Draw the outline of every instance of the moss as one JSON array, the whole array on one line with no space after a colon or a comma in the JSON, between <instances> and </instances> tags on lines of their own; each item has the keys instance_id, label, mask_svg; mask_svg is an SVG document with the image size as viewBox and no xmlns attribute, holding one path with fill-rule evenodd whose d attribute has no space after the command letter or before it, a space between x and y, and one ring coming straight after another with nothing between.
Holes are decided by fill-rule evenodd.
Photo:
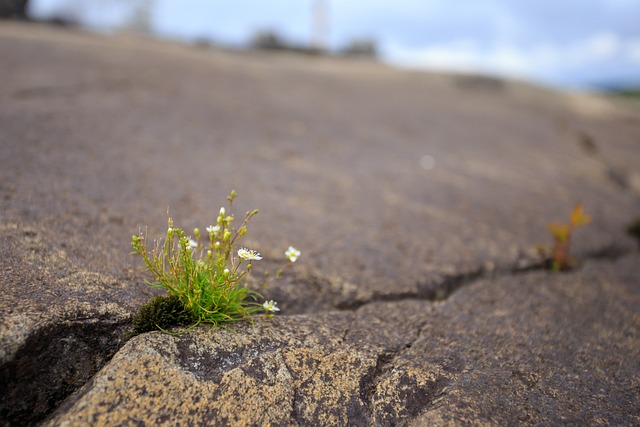
<instances>
[{"instance_id":1,"label":"moss","mask_svg":"<svg viewBox=\"0 0 640 427\"><path fill-rule=\"evenodd\" d=\"M637 218L635 221L628 226L627 231L628 234L636 239L637 239L639 247L640 247L640 218Z\"/></svg>"},{"instance_id":2,"label":"moss","mask_svg":"<svg viewBox=\"0 0 640 427\"><path fill-rule=\"evenodd\" d=\"M154 330L165 329L174 326L189 326L195 323L197 320L193 314L186 309L182 301L176 296L159 296L154 298L148 303L140 307L138 313L134 315L132 321L136 333L141 333Z\"/></svg>"}]
</instances>

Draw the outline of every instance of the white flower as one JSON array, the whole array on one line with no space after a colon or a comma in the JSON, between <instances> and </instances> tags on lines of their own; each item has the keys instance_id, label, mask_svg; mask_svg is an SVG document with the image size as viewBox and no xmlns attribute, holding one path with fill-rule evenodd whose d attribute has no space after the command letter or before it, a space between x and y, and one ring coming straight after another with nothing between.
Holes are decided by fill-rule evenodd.
<instances>
[{"instance_id":1,"label":"white flower","mask_svg":"<svg viewBox=\"0 0 640 427\"><path fill-rule=\"evenodd\" d=\"M262 257L258 252L244 248L242 248L237 251L239 257L244 260L260 260L263 258Z\"/></svg>"},{"instance_id":2,"label":"white flower","mask_svg":"<svg viewBox=\"0 0 640 427\"><path fill-rule=\"evenodd\" d=\"M224 207L221 207L219 212L219 216L223 217L225 215L226 211Z\"/></svg>"},{"instance_id":3,"label":"white flower","mask_svg":"<svg viewBox=\"0 0 640 427\"><path fill-rule=\"evenodd\" d=\"M210 225L210 226L206 228L206 231L210 234L215 234L220 230L220 226L218 225L214 226Z\"/></svg>"},{"instance_id":4,"label":"white flower","mask_svg":"<svg viewBox=\"0 0 640 427\"><path fill-rule=\"evenodd\" d=\"M198 247L198 243L195 241L191 239L190 239L188 243L188 247L192 249L196 249Z\"/></svg>"},{"instance_id":5,"label":"white flower","mask_svg":"<svg viewBox=\"0 0 640 427\"><path fill-rule=\"evenodd\" d=\"M277 302L270 300L271 301L266 301L263 303L263 307L266 311L273 312L279 311L281 310L277 307L276 306Z\"/></svg>"},{"instance_id":6,"label":"white flower","mask_svg":"<svg viewBox=\"0 0 640 427\"><path fill-rule=\"evenodd\" d=\"M289 246L289 247L285 253L285 255L289 260L291 263L296 262L296 260L300 257L301 253L301 252L292 246Z\"/></svg>"}]
</instances>

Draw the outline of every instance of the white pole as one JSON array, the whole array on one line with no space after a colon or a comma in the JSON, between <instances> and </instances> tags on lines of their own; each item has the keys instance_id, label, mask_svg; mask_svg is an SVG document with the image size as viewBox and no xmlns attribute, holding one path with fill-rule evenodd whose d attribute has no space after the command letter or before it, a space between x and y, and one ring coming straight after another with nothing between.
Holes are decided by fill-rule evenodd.
<instances>
[{"instance_id":1,"label":"white pole","mask_svg":"<svg viewBox=\"0 0 640 427\"><path fill-rule=\"evenodd\" d=\"M312 34L311 47L325 52L329 46L328 34L329 32L329 22L328 1L324 0L313 0L312 9Z\"/></svg>"}]
</instances>

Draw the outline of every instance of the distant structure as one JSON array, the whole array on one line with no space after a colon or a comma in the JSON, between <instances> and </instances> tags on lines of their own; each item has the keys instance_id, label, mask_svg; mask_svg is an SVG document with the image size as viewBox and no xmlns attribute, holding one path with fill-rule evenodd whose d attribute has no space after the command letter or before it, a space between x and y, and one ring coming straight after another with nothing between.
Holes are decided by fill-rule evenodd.
<instances>
[{"instance_id":1,"label":"distant structure","mask_svg":"<svg viewBox=\"0 0 640 427\"><path fill-rule=\"evenodd\" d=\"M312 0L312 28L311 49L323 52L327 51L329 47L329 9L328 0Z\"/></svg>"},{"instance_id":2,"label":"distant structure","mask_svg":"<svg viewBox=\"0 0 640 427\"><path fill-rule=\"evenodd\" d=\"M123 29L132 32L142 34L148 34L152 33L152 14L155 4L155 0L138 0L129 5L132 7L132 13L127 21L123 24Z\"/></svg>"},{"instance_id":3,"label":"distant structure","mask_svg":"<svg viewBox=\"0 0 640 427\"><path fill-rule=\"evenodd\" d=\"M278 33L273 30L260 30L255 33L251 42L251 46L256 49L263 50L285 50L289 48L288 44L284 41Z\"/></svg>"},{"instance_id":4,"label":"distant structure","mask_svg":"<svg viewBox=\"0 0 640 427\"><path fill-rule=\"evenodd\" d=\"M0 0L0 19L27 19L27 8L28 0Z\"/></svg>"},{"instance_id":5,"label":"distant structure","mask_svg":"<svg viewBox=\"0 0 640 427\"><path fill-rule=\"evenodd\" d=\"M377 51L377 45L374 39L363 38L361 39L355 39L350 42L347 46L339 50L338 53L344 56L359 58L370 59L376 59L378 54Z\"/></svg>"}]
</instances>

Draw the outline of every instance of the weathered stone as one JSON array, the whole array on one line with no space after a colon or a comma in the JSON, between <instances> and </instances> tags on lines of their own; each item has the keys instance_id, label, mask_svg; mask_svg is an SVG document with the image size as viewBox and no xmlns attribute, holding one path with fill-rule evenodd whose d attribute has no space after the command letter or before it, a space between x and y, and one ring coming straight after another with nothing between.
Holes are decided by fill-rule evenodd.
<instances>
[{"instance_id":1,"label":"weathered stone","mask_svg":"<svg viewBox=\"0 0 640 427\"><path fill-rule=\"evenodd\" d=\"M482 424L542 424L619 425L639 422L640 404L637 374L640 357L640 293L636 287L640 266L637 254L614 263L588 262L584 271L554 276L539 272L479 280L444 302L413 301L368 304L355 312L281 317L270 321L258 320L254 327L244 325L225 330L202 328L177 337L156 333L139 336L129 342L93 380L64 405L47 425L126 424L169 422L173 424L294 425L398 425L416 417L413 425Z\"/></svg>"},{"instance_id":2,"label":"weathered stone","mask_svg":"<svg viewBox=\"0 0 640 427\"><path fill-rule=\"evenodd\" d=\"M457 84L455 79L332 60L241 56L144 41L122 41L8 24L4 32L2 71L8 83L2 87L3 179L10 187L3 202L5 221L46 224L59 240L68 240L79 263L118 274L130 263L129 235L148 225L150 235L159 235L165 227L167 206L178 224L188 228L210 223L231 188L238 188L238 213L257 207L261 212L250 227L250 242L270 258L278 258L292 242L303 249L309 274L332 282L335 293L327 304L356 305L375 297L435 292L446 277L469 274L487 265L508 269L532 263L530 248L549 241L547 222L564 221L575 204L582 201L595 220L574 244L578 256L607 249L625 251L634 248L623 229L637 210L637 194L609 180L608 163L627 175L638 171L637 136L640 130L637 110L599 98L585 98L575 105L573 97L507 82L500 91L474 90ZM606 165L579 144L578 132L588 133ZM436 160L433 170L422 169L420 159L426 154ZM77 249L89 233L95 240L89 248Z\"/></svg>"},{"instance_id":3,"label":"weathered stone","mask_svg":"<svg viewBox=\"0 0 640 427\"><path fill-rule=\"evenodd\" d=\"M124 280L105 274L85 270L73 264L64 249L64 242L53 241L47 231L33 227L23 227L16 224L1 224L0 229L0 308L0 420L4 423L27 425L41 418L52 410L73 391L81 386L104 365L123 343L126 332L131 329L129 319L133 310L147 298L145 288L128 285Z\"/></svg>"},{"instance_id":4,"label":"weathered stone","mask_svg":"<svg viewBox=\"0 0 640 427\"><path fill-rule=\"evenodd\" d=\"M0 211L0 425L34 424L51 413L47 425L137 421L155 424L194 423L300 425L482 424L637 423L638 318L636 245L624 230L640 211L640 191L635 182L640 173L640 109L602 96L564 94L507 81L398 71L378 65L317 58L239 54L129 38L115 38L9 23L0 25ZM150 237L163 233L167 206L177 224L186 229L211 223L231 187L239 191L236 213L260 207L244 243L266 256L254 270L278 266L289 243L303 250L303 257L262 293L283 308L279 318L215 330L203 326L178 337L152 333L125 340L131 314L152 296L130 252L130 236L146 225ZM565 220L578 201L595 220L575 234L573 251L581 264L575 272L555 276L543 270L533 245L549 242L546 224Z\"/></svg>"},{"instance_id":5,"label":"weathered stone","mask_svg":"<svg viewBox=\"0 0 640 427\"><path fill-rule=\"evenodd\" d=\"M124 424L131 423L154 424L163 421L178 424L280 425L285 424L316 425L369 425L372 407L385 418L398 422L408 411L422 408L416 402L423 402L441 386L446 375L423 366L398 373L378 384L377 377L381 372L381 358L375 354L391 354L398 350L368 327L367 341L348 339L356 315L349 313L334 313L328 315L292 316L266 321L258 320L254 326L240 325L225 331L202 327L177 337L155 333L139 336L131 340L96 377L61 408L48 425ZM393 322L385 324L378 320L384 328L398 325Z\"/></svg>"},{"instance_id":6,"label":"weathered stone","mask_svg":"<svg viewBox=\"0 0 640 427\"><path fill-rule=\"evenodd\" d=\"M131 423L156 424L164 421L176 424L193 424L276 425L299 421L304 424L345 425L353 414L363 419L364 403L359 397L359 378L375 365L375 360L349 348L340 348L339 342L351 314L344 314L311 319L291 317L264 323L260 320L252 327L244 325L225 330L202 328L179 337L153 333L134 338L118 353L107 367L70 401L74 404L61 408L62 415L51 420L50 425L123 424Z\"/></svg>"},{"instance_id":7,"label":"weathered stone","mask_svg":"<svg viewBox=\"0 0 640 427\"><path fill-rule=\"evenodd\" d=\"M420 337L408 352L395 362L400 364L426 360L441 363L445 371L455 371L455 380L450 382L434 406L413 421L410 425L636 425L640 423L640 381L637 374L640 370L640 256L636 254L614 262L588 261L583 271L553 276L540 272L479 282L466 288L438 307L423 328Z\"/></svg>"}]
</instances>

